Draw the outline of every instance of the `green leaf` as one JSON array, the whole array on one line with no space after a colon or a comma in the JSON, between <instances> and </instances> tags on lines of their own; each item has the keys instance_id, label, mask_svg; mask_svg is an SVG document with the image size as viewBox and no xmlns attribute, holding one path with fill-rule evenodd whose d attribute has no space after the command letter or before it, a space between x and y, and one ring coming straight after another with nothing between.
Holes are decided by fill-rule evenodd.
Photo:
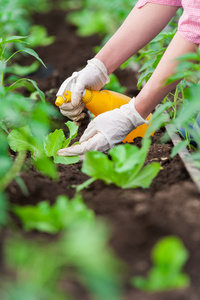
<instances>
[{"instance_id":1,"label":"green leaf","mask_svg":"<svg viewBox=\"0 0 200 300\"><path fill-rule=\"evenodd\" d=\"M38 55L33 49L28 48L24 48L21 50L20 51L30 54L28 55L31 55L37 59L39 62L40 60L40 62L46 69L46 66L43 61L42 61Z\"/></svg>"},{"instance_id":2,"label":"green leaf","mask_svg":"<svg viewBox=\"0 0 200 300\"><path fill-rule=\"evenodd\" d=\"M78 156L69 157L65 157L59 156L55 155L57 156L54 156L54 163L59 164L66 164L64 165L72 164L76 163L80 160Z\"/></svg>"},{"instance_id":3,"label":"green leaf","mask_svg":"<svg viewBox=\"0 0 200 300\"><path fill-rule=\"evenodd\" d=\"M187 70L183 71L181 73L177 73L173 75L169 78L167 80L165 84L167 85L171 83L184 78L189 76L193 74L193 71Z\"/></svg>"},{"instance_id":4,"label":"green leaf","mask_svg":"<svg viewBox=\"0 0 200 300\"><path fill-rule=\"evenodd\" d=\"M133 170L134 167L139 163L141 158L140 149L137 147L133 145L131 145L127 143L128 144L120 145L119 145L113 148L109 151L109 154L112 158L113 164L114 162L114 167L117 173L129 172L127 171L132 170Z\"/></svg>"},{"instance_id":5,"label":"green leaf","mask_svg":"<svg viewBox=\"0 0 200 300\"><path fill-rule=\"evenodd\" d=\"M152 181L157 175L161 168L159 163L153 163L151 164L146 166L138 173L136 177L132 180L131 176L129 181L128 179L126 184L121 187L126 188L133 188L137 187L148 188L152 182Z\"/></svg>"},{"instance_id":6,"label":"green leaf","mask_svg":"<svg viewBox=\"0 0 200 300\"><path fill-rule=\"evenodd\" d=\"M5 37L7 38L3 39L3 44L9 43L13 43L22 42L22 40L26 38L26 36L11 36L9 37Z\"/></svg>"},{"instance_id":7,"label":"green leaf","mask_svg":"<svg viewBox=\"0 0 200 300\"><path fill-rule=\"evenodd\" d=\"M43 146L34 139L32 135L28 126L26 126L21 128L12 130L10 134L8 136L8 142L12 150L16 152L19 152L27 150L31 152L35 159L38 159L44 156L44 153Z\"/></svg>"},{"instance_id":8,"label":"green leaf","mask_svg":"<svg viewBox=\"0 0 200 300\"><path fill-rule=\"evenodd\" d=\"M58 174L57 169L54 163L47 157L43 157L35 160L34 163L36 167L40 172L46 176L48 176L53 179L58 179Z\"/></svg>"},{"instance_id":9,"label":"green leaf","mask_svg":"<svg viewBox=\"0 0 200 300\"><path fill-rule=\"evenodd\" d=\"M81 171L86 174L97 179L101 179L105 181L108 184L112 182L112 179L111 179L113 172L113 162L111 162L105 154L100 152L95 151L91 151L85 154L85 159L83 162L82 168Z\"/></svg>"},{"instance_id":10,"label":"green leaf","mask_svg":"<svg viewBox=\"0 0 200 300\"><path fill-rule=\"evenodd\" d=\"M0 120L0 126L8 135L9 133L9 132L6 126L4 121L2 120Z\"/></svg>"},{"instance_id":11,"label":"green leaf","mask_svg":"<svg viewBox=\"0 0 200 300\"><path fill-rule=\"evenodd\" d=\"M34 61L30 66L22 66L16 63L12 65L11 69L10 70L9 69L10 73L15 74L19 76L27 76L25 75L33 73L37 71L39 67L39 63L38 61Z\"/></svg>"},{"instance_id":12,"label":"green leaf","mask_svg":"<svg viewBox=\"0 0 200 300\"><path fill-rule=\"evenodd\" d=\"M76 186L76 191L79 192L84 189L88 187L90 184L96 180L95 178L91 178L85 181L85 182L81 184Z\"/></svg>"},{"instance_id":13,"label":"green leaf","mask_svg":"<svg viewBox=\"0 0 200 300\"><path fill-rule=\"evenodd\" d=\"M147 130L145 134L145 137L147 137L151 136L152 133L155 132L162 127L169 121L169 117L168 114L164 113L165 111L166 110L172 106L174 104L171 102L166 102L166 103L159 106L153 114L152 119L151 117L150 123Z\"/></svg>"},{"instance_id":14,"label":"green leaf","mask_svg":"<svg viewBox=\"0 0 200 300\"><path fill-rule=\"evenodd\" d=\"M69 138L67 139L66 140L63 145L62 148L66 148L69 144L71 140L75 138L77 136L78 128L79 128L74 122L70 121L68 121L68 122L64 124L68 127L69 131Z\"/></svg>"},{"instance_id":15,"label":"green leaf","mask_svg":"<svg viewBox=\"0 0 200 300\"><path fill-rule=\"evenodd\" d=\"M30 131L28 127L29 126L26 126L21 128L12 130L10 134L8 136L8 142L10 146L13 151L18 152L26 150L28 150L32 152L34 152L35 149L34 148L32 137L30 135Z\"/></svg>"},{"instance_id":16,"label":"green leaf","mask_svg":"<svg viewBox=\"0 0 200 300\"><path fill-rule=\"evenodd\" d=\"M144 138L142 141L142 146L140 150L140 161L135 167L132 171L130 177L129 175L129 180L133 180L133 177L134 179L142 168L145 162L147 154L148 154L148 151L151 144L151 140L147 138Z\"/></svg>"},{"instance_id":17,"label":"green leaf","mask_svg":"<svg viewBox=\"0 0 200 300\"><path fill-rule=\"evenodd\" d=\"M147 70L143 72L140 76L138 80L138 84L137 82L138 88L140 88L144 80L147 82L150 77L154 71L154 68L152 67L150 67L146 69Z\"/></svg>"},{"instance_id":18,"label":"green leaf","mask_svg":"<svg viewBox=\"0 0 200 300\"><path fill-rule=\"evenodd\" d=\"M138 72L142 72L146 69L153 66L154 63L156 59L156 56L155 58L147 60L138 71Z\"/></svg>"},{"instance_id":19,"label":"green leaf","mask_svg":"<svg viewBox=\"0 0 200 300\"><path fill-rule=\"evenodd\" d=\"M53 43L55 39L55 37L53 36L48 37L47 31L46 28L40 25L33 25L35 26L31 26L30 32L27 38L27 42L29 43L31 48L34 48L38 46L45 46L49 45Z\"/></svg>"},{"instance_id":20,"label":"green leaf","mask_svg":"<svg viewBox=\"0 0 200 300\"><path fill-rule=\"evenodd\" d=\"M187 53L183 55L178 57L177 60L199 60L200 57L199 56L197 53L189 52L191 53Z\"/></svg>"},{"instance_id":21,"label":"green leaf","mask_svg":"<svg viewBox=\"0 0 200 300\"><path fill-rule=\"evenodd\" d=\"M20 176L16 176L15 179L15 180L21 189L22 191L25 196L29 196L30 195L26 185L23 180Z\"/></svg>"},{"instance_id":22,"label":"green leaf","mask_svg":"<svg viewBox=\"0 0 200 300\"><path fill-rule=\"evenodd\" d=\"M48 157L54 156L56 155L58 150L61 149L63 144L65 140L65 136L63 131L61 128L60 130L56 129L54 132L49 134L46 138L44 142L44 145L45 151Z\"/></svg>"},{"instance_id":23,"label":"green leaf","mask_svg":"<svg viewBox=\"0 0 200 300\"><path fill-rule=\"evenodd\" d=\"M33 80L26 78L22 78L20 79L15 82L10 86L7 89L7 91L11 91L18 88L22 87L26 87L29 90L33 90L32 86L33 88L34 86L35 90L37 90L42 101L45 102L45 96L43 92L41 91L37 85L37 83Z\"/></svg>"},{"instance_id":24,"label":"green leaf","mask_svg":"<svg viewBox=\"0 0 200 300\"><path fill-rule=\"evenodd\" d=\"M181 269L187 260L189 255L187 250L184 246L182 242L178 237L174 236L170 236L160 240L154 247L152 250L152 259L155 264L164 267L169 268L173 268L173 272L175 270L181 270Z\"/></svg>"},{"instance_id":25,"label":"green leaf","mask_svg":"<svg viewBox=\"0 0 200 300\"><path fill-rule=\"evenodd\" d=\"M74 138L77 134L77 127L74 123L70 121L66 123L67 125L70 130L70 137L66 140L65 141L65 136L63 131L62 129L58 130L56 130L52 133L49 134L46 138L44 142L44 146L46 154L50 157L53 156L54 158L54 163L59 163L68 165L69 164L77 163L79 161L79 157L78 156L70 157L65 157L59 156L58 157L57 152L59 149L67 147L72 138Z\"/></svg>"},{"instance_id":26,"label":"green leaf","mask_svg":"<svg viewBox=\"0 0 200 300\"><path fill-rule=\"evenodd\" d=\"M186 147L188 146L189 142L188 140L185 140L180 142L175 146L173 147L170 157L172 158L180 152L178 151L180 151Z\"/></svg>"}]
</instances>

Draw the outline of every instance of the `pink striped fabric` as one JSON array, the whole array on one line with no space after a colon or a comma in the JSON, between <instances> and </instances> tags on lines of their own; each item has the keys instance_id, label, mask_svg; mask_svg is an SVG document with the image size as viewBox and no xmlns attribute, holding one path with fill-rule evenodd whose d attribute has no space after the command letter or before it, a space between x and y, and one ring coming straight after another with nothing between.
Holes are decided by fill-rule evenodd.
<instances>
[{"instance_id":1,"label":"pink striped fabric","mask_svg":"<svg viewBox=\"0 0 200 300\"><path fill-rule=\"evenodd\" d=\"M183 13L179 20L178 25L178 30L183 38L193 43L198 44L200 49L200 0L139 0L136 5L136 7L140 8L146 4L148 2L167 5L178 6L182 7L183 9Z\"/></svg>"},{"instance_id":2,"label":"pink striped fabric","mask_svg":"<svg viewBox=\"0 0 200 300\"><path fill-rule=\"evenodd\" d=\"M182 0L165 0L167 1L163 0L149 0L151 1L145 0L139 0L136 5L136 6L140 8L141 7L143 6L148 2L154 3L167 5L178 6L182 6L181 1Z\"/></svg>"}]
</instances>

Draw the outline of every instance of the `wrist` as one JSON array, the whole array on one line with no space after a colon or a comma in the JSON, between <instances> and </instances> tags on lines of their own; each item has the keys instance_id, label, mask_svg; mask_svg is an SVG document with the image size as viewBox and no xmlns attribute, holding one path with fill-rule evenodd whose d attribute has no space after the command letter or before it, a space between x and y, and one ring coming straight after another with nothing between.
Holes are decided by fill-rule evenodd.
<instances>
[{"instance_id":1,"label":"wrist","mask_svg":"<svg viewBox=\"0 0 200 300\"><path fill-rule=\"evenodd\" d=\"M107 56L101 54L101 50L99 53L98 52L94 58L97 59L102 62L106 69L108 77L114 70L115 70L111 64L112 64L112 58L111 60L112 54L110 53L106 55Z\"/></svg>"},{"instance_id":2,"label":"wrist","mask_svg":"<svg viewBox=\"0 0 200 300\"><path fill-rule=\"evenodd\" d=\"M95 57L92 59L87 61L88 65L92 65L93 66L105 77L106 81L109 80L110 80L108 76L108 71L106 67L102 61Z\"/></svg>"}]
</instances>

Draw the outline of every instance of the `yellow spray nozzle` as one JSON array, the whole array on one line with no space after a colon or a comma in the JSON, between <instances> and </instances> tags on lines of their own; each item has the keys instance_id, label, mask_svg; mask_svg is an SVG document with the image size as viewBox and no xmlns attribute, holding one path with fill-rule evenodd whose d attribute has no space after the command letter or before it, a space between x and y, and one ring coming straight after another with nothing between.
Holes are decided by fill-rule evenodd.
<instances>
[{"instance_id":1,"label":"yellow spray nozzle","mask_svg":"<svg viewBox=\"0 0 200 300\"><path fill-rule=\"evenodd\" d=\"M64 102L66 103L71 102L71 92L69 91L65 91L64 96L65 97L59 96L57 97L55 103L56 106L61 106Z\"/></svg>"},{"instance_id":2,"label":"yellow spray nozzle","mask_svg":"<svg viewBox=\"0 0 200 300\"><path fill-rule=\"evenodd\" d=\"M63 96L65 97L59 96L58 96L55 102L55 105L60 106L65 102L66 103L72 102L71 101L71 92L69 91L65 91ZM82 102L86 104L87 103L91 101L92 99L93 94L91 90L85 89L84 94L83 92Z\"/></svg>"},{"instance_id":3,"label":"yellow spray nozzle","mask_svg":"<svg viewBox=\"0 0 200 300\"><path fill-rule=\"evenodd\" d=\"M57 106L61 106L64 102L65 101L63 97L62 96L58 96L56 99L55 104Z\"/></svg>"}]
</instances>

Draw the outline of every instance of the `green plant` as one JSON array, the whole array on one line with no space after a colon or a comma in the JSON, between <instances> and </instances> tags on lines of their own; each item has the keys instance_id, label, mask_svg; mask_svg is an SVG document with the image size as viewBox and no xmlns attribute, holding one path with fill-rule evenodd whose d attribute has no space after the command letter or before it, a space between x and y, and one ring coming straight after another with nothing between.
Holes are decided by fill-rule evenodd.
<instances>
[{"instance_id":1,"label":"green plant","mask_svg":"<svg viewBox=\"0 0 200 300\"><path fill-rule=\"evenodd\" d=\"M33 33L31 27L32 20L32 16L33 12L37 11L41 11L45 12L51 9L51 3L47 0L38 1L38 0L34 1L30 0L31 1L23 0L0 0L0 36L4 38L7 36L18 35L27 35L31 32L33 38ZM45 28L40 26L41 30L45 31ZM40 42L42 43L42 39Z\"/></svg>"},{"instance_id":2,"label":"green plant","mask_svg":"<svg viewBox=\"0 0 200 300\"><path fill-rule=\"evenodd\" d=\"M108 244L110 235L107 224L102 220L96 219L94 223L83 222L85 223L79 222L75 223L66 234L63 241L61 241L61 248L63 249L67 259L68 265L75 267L75 278L84 285L93 297L100 300L118 300L122 298L122 275L125 270L125 266L116 256Z\"/></svg>"},{"instance_id":3,"label":"green plant","mask_svg":"<svg viewBox=\"0 0 200 300\"><path fill-rule=\"evenodd\" d=\"M60 289L58 285L58 282L62 273L61 267L65 265L63 254L61 257L61 252L56 242L52 243L46 241L29 240L22 237L19 233L15 232L15 235L6 240L4 247L4 259L5 265L8 270L12 270L16 277L14 281L12 277L1 274L0 291L1 300L23 300L28 299L51 300L55 299L64 300L64 299L71 300L71 298Z\"/></svg>"},{"instance_id":4,"label":"green plant","mask_svg":"<svg viewBox=\"0 0 200 300\"><path fill-rule=\"evenodd\" d=\"M50 157L52 156L54 158L54 162L56 163L60 163L67 164L75 163L80 159L76 156L72 157L62 157L57 155L57 151L62 148L66 148L70 144L71 140L75 138L77 134L79 128L74 122L68 121L69 122L65 123L69 129L69 137L66 139L62 129L53 131L55 132L49 134L46 138L44 142L44 148L47 156Z\"/></svg>"},{"instance_id":5,"label":"green plant","mask_svg":"<svg viewBox=\"0 0 200 300\"><path fill-rule=\"evenodd\" d=\"M192 155L194 159L197 166L199 167L200 155L200 145L199 141L200 129L200 118L199 120L200 112L199 97L198 97L200 90L199 84L200 76L200 69L199 65L200 57L200 51L198 48L196 53L189 53L178 58L179 63L176 69L176 73L167 80L166 84L168 84L181 79L184 78L177 87L174 98L175 100L175 105L173 105L173 110L170 114L176 132L178 132L185 140L177 145L176 149L173 150L172 156L174 156L180 148L184 145L194 149Z\"/></svg>"},{"instance_id":6,"label":"green plant","mask_svg":"<svg viewBox=\"0 0 200 300\"><path fill-rule=\"evenodd\" d=\"M149 139L144 139L140 150L137 146L133 146L129 144L119 145L113 148L108 152L111 159L108 158L108 156L100 152L94 151L89 152L85 154L85 159L82 166L82 172L93 178L78 186L78 191L88 186L92 182L98 179L102 180L107 184L113 183L118 186L124 188L135 188L137 187L148 188L151 183L153 179L158 173L160 169L160 163L154 163L144 166L145 160L151 143Z\"/></svg>"},{"instance_id":7,"label":"green plant","mask_svg":"<svg viewBox=\"0 0 200 300\"><path fill-rule=\"evenodd\" d=\"M125 269L123 264L116 256L108 244L109 238L109 233L108 226L101 220L75 220L70 225L67 230L62 231L60 235L50 239L40 237L34 240L23 237L16 232L10 235L4 244L4 257L5 267L11 271L14 277L1 274L0 291L1 300L23 300L27 299L52 300L56 299L61 300L68 299L72 299L68 291L62 289L62 282L66 282L71 279L84 287L92 298L103 300L116 300L121 299L122 293L122 285L121 274Z\"/></svg>"},{"instance_id":8,"label":"green plant","mask_svg":"<svg viewBox=\"0 0 200 300\"><path fill-rule=\"evenodd\" d=\"M30 24L30 17L27 10L26 10L22 7L21 2L20 0L0 0L0 36L3 37L16 34L25 35L27 34L27 28L29 28Z\"/></svg>"},{"instance_id":9,"label":"green plant","mask_svg":"<svg viewBox=\"0 0 200 300\"><path fill-rule=\"evenodd\" d=\"M32 26L31 27L29 33L27 37L27 41L32 48L39 46L47 46L53 43L55 39L55 37L53 36L48 36L46 28L40 25L34 25Z\"/></svg>"},{"instance_id":10,"label":"green plant","mask_svg":"<svg viewBox=\"0 0 200 300\"><path fill-rule=\"evenodd\" d=\"M90 35L96 33L104 36L108 34L113 34L121 24L130 11L133 5L134 4L127 0L118 0L111 2L104 0L100 2L96 0L85 0L82 4L82 9L79 9L79 11L72 12L67 16L67 20L75 24L78 28L78 34L83 35ZM133 2L137 3L135 0Z\"/></svg>"},{"instance_id":11,"label":"green plant","mask_svg":"<svg viewBox=\"0 0 200 300\"><path fill-rule=\"evenodd\" d=\"M37 134L41 140L50 130L50 117L57 114L56 110L47 103L45 102L45 98L43 93L37 86L36 82L32 80L24 78L17 79L17 81L12 82L12 75L8 76L12 71L11 60L17 53L27 53L35 57L40 63L44 64L35 51L29 48L25 48L18 50L13 53L10 53L8 57L6 51L10 44L18 44L23 45L25 37L17 36L12 36L0 39L0 95L1 110L0 113L0 134L1 138L0 155L1 166L0 177L0 191L3 192L8 185L17 175L20 171L24 163L26 156L26 149L21 149L15 159L11 159L7 137L11 129L16 128L15 130L26 125L33 129L33 132ZM19 87L27 88L30 92L37 90L38 96L43 102L36 100L30 97L32 96L26 97L20 93ZM9 87L5 85L5 77L10 83Z\"/></svg>"},{"instance_id":12,"label":"green plant","mask_svg":"<svg viewBox=\"0 0 200 300\"><path fill-rule=\"evenodd\" d=\"M0 37L4 40L9 37L16 36L27 36L26 42L28 43L30 48L42 45L44 46L49 44L54 41L54 37L48 37L47 33L45 28L41 26L31 26L32 22L32 13L36 11L41 11L46 6L49 10L51 6L48 0L37 1L17 0L0 0ZM16 64L12 66L12 73L15 74L24 76L31 73L36 71L39 66L39 62L34 62L31 66L27 67L23 67ZM11 40L4 52L4 58L8 58L14 51L14 49L20 50L24 46L20 43L14 43L13 44ZM15 60L17 60L19 56L15 56Z\"/></svg>"},{"instance_id":13,"label":"green plant","mask_svg":"<svg viewBox=\"0 0 200 300\"><path fill-rule=\"evenodd\" d=\"M120 85L119 81L116 75L112 74L109 75L110 81L110 82L104 86L105 89L114 91L120 93L124 94L123 93L125 92L126 88L127 87L121 86L121 83Z\"/></svg>"},{"instance_id":14,"label":"green plant","mask_svg":"<svg viewBox=\"0 0 200 300\"><path fill-rule=\"evenodd\" d=\"M23 206L15 205L12 206L12 210L20 219L25 230L28 231L35 229L45 232L50 233L55 233L61 230L66 229L70 226L75 222L87 222L94 219L94 215L93 211L89 210L84 204L81 196L78 193L73 199L69 200L67 196L61 195L57 197L55 204L50 205L48 201L44 201L39 203L35 206L27 205Z\"/></svg>"},{"instance_id":15,"label":"green plant","mask_svg":"<svg viewBox=\"0 0 200 300\"><path fill-rule=\"evenodd\" d=\"M49 134L44 138L37 134L38 131L32 132L28 126L22 127L17 129L13 129L8 136L9 147L15 152L19 152L30 151L35 167L41 172L45 175L49 176L54 179L58 178L57 171L54 163L70 164L75 163L79 161L79 157L63 157L57 156L57 152L60 148L67 147L72 139L76 136L78 128L79 127L72 122L68 121L66 124L69 128L70 132L70 136L66 139L64 133L62 129L58 130L57 129L52 133ZM54 164L50 158L53 156Z\"/></svg>"},{"instance_id":16,"label":"green plant","mask_svg":"<svg viewBox=\"0 0 200 300\"><path fill-rule=\"evenodd\" d=\"M138 79L138 83L137 84L139 89L141 88L143 84L147 82L156 68L169 44L171 41L177 30L177 24L172 22L170 22L167 29L166 29L161 32L149 43L135 55L133 57L134 62L138 64L141 66L138 72L141 73Z\"/></svg>"},{"instance_id":17,"label":"green plant","mask_svg":"<svg viewBox=\"0 0 200 300\"><path fill-rule=\"evenodd\" d=\"M175 236L170 236L162 239L154 246L152 250L151 255L153 266L148 273L147 278L139 277L135 277L131 279L131 283L137 288L143 290L147 292L161 291L187 287L190 281L188 276L181 271L188 258L188 252L179 238Z\"/></svg>"}]
</instances>

